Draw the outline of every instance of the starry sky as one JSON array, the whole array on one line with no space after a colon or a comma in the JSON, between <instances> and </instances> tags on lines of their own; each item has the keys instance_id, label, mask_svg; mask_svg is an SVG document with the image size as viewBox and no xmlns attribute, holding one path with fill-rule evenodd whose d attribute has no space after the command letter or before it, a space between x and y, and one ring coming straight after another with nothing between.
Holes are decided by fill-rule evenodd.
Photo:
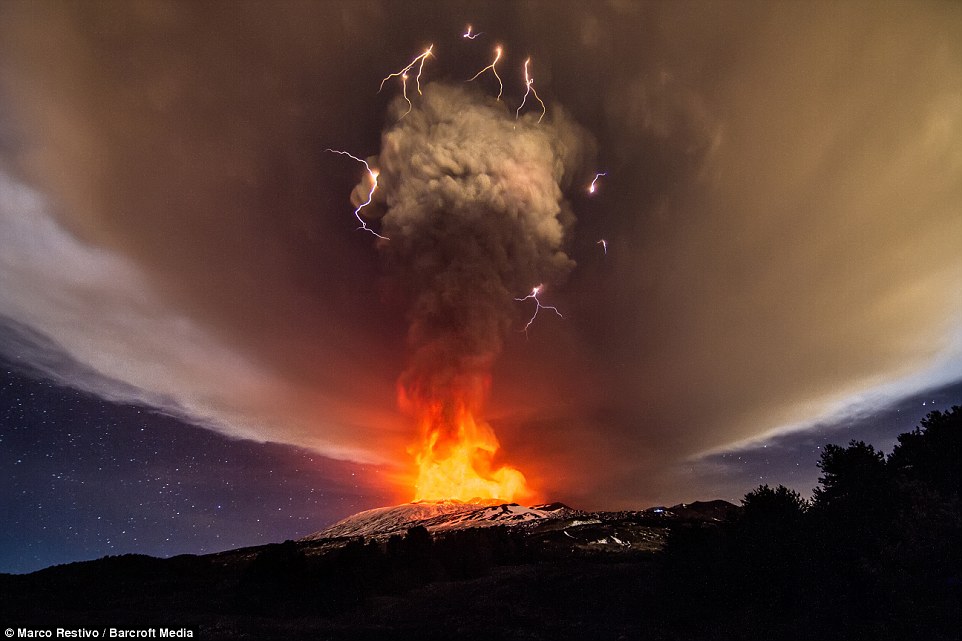
<instances>
[{"instance_id":1,"label":"starry sky","mask_svg":"<svg viewBox=\"0 0 962 641\"><path fill-rule=\"evenodd\" d=\"M397 406L396 384L412 358L411 313L399 292L409 273L352 218L363 174L357 163L324 149L346 149L363 158L386 153L381 133L395 128L400 86L378 83L434 43L422 81L452 87L513 117L524 93L523 62L529 56L552 136L569 152L560 189L566 273L547 275L544 299L565 317L543 316L524 334L531 308L508 299L484 417L497 431L505 461L521 469L545 498L589 509L615 509L711 498L736 499L762 481L810 491L823 443L862 438L885 450L928 411L962 402L962 6L940 3L599 2L39 3L15 1L0 5L0 514L4 520L0 571L26 571L54 563L123 552L160 554L209 551L297 537L360 509L407 500L413 427ZM490 74L465 88L465 80L490 62L494 44L502 44L503 108ZM390 225L390 202L371 209ZM561 136L565 127L579 130L577 146ZM471 41L461 37L468 22L482 35ZM603 170L597 194L584 189Z\"/></svg>"},{"instance_id":2,"label":"starry sky","mask_svg":"<svg viewBox=\"0 0 962 641\"><path fill-rule=\"evenodd\" d=\"M146 553L162 556L210 552L281 541L314 532L324 524L391 499L365 480L379 473L375 468L327 459L300 448L226 438L208 430L201 430L145 407L113 403L80 391L16 373L9 366L0 370L0 514L5 524L0 539L0 572L27 572L54 564L124 553Z\"/></svg>"}]
</instances>

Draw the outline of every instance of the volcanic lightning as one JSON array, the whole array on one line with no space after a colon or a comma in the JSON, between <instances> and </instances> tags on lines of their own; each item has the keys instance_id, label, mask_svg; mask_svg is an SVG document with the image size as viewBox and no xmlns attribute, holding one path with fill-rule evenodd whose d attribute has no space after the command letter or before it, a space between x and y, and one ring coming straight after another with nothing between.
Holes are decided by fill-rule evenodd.
<instances>
[{"instance_id":1,"label":"volcanic lightning","mask_svg":"<svg viewBox=\"0 0 962 641\"><path fill-rule=\"evenodd\" d=\"M606 240L604 239L599 239L596 244L598 244L602 246L605 256L607 253L607 248L608 244Z\"/></svg>"},{"instance_id":2,"label":"volcanic lightning","mask_svg":"<svg viewBox=\"0 0 962 641\"><path fill-rule=\"evenodd\" d=\"M433 47L432 43L423 53L416 57L406 66L397 72L392 73L382 79L379 89L379 93L383 88L384 84L392 77L400 77L402 81L402 86L405 91L405 99L406 97L406 82L411 69L420 62L415 80L417 89L419 95L423 95L421 90L420 81L426 59L432 55Z\"/></svg>"},{"instance_id":3,"label":"volcanic lightning","mask_svg":"<svg viewBox=\"0 0 962 641\"><path fill-rule=\"evenodd\" d=\"M594 194L597 190L597 181L602 177L607 175L606 171L601 173L597 173L587 189L588 194Z\"/></svg>"},{"instance_id":4,"label":"volcanic lightning","mask_svg":"<svg viewBox=\"0 0 962 641\"><path fill-rule=\"evenodd\" d=\"M408 107L404 114L399 117L403 118L411 112L413 108L413 104L409 98L407 94L407 85L408 75L404 73L401 77L402 81L402 97L407 103Z\"/></svg>"},{"instance_id":5,"label":"volcanic lightning","mask_svg":"<svg viewBox=\"0 0 962 641\"><path fill-rule=\"evenodd\" d=\"M376 237L383 240L389 240L389 238L380 234L368 227L366 222L361 215L361 211L372 202L374 194L377 189L379 172L371 168L368 162L346 151L327 148L325 151L346 156L364 165L370 182L370 188L368 194L367 199L354 210L354 214L360 224L359 230L367 231Z\"/></svg>"},{"instance_id":6,"label":"volcanic lightning","mask_svg":"<svg viewBox=\"0 0 962 641\"><path fill-rule=\"evenodd\" d=\"M474 76L467 81L469 82L473 81L489 69L492 71L499 83L499 92L497 98L500 101L503 91L503 83L496 70L496 66L502 55L503 51L500 45L495 48L495 57L491 64L483 68Z\"/></svg>"},{"instance_id":7,"label":"volcanic lightning","mask_svg":"<svg viewBox=\"0 0 962 641\"><path fill-rule=\"evenodd\" d=\"M538 120L539 125L541 123L546 113L546 109L545 105L538 95L533 85L534 79L530 77L528 69L531 60L529 56L524 63L524 71L526 91L521 104L516 111L516 119L519 118L521 109L523 108L529 95L533 95L542 107L542 113Z\"/></svg>"},{"instance_id":8,"label":"volcanic lightning","mask_svg":"<svg viewBox=\"0 0 962 641\"><path fill-rule=\"evenodd\" d=\"M466 27L466 32L461 37L471 40L473 40L482 35L485 32L480 32L472 34L472 25L468 24Z\"/></svg>"},{"instance_id":9,"label":"volcanic lightning","mask_svg":"<svg viewBox=\"0 0 962 641\"><path fill-rule=\"evenodd\" d=\"M538 315L541 309L548 309L554 311L559 317L563 318L563 316L556 307L542 304L539 298L539 296L543 288L543 284L540 284L532 289L530 294L524 297L514 299L517 301L525 301L531 299L536 303L536 306L533 314L528 321L523 330L527 334L528 330Z\"/></svg>"}]
</instances>

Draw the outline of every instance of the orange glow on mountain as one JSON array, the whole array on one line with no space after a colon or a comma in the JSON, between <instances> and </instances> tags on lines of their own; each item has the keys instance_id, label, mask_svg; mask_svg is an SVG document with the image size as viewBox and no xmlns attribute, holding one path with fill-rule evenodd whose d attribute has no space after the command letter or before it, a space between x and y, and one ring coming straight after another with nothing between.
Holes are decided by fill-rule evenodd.
<instances>
[{"instance_id":1,"label":"orange glow on mountain","mask_svg":"<svg viewBox=\"0 0 962 641\"><path fill-rule=\"evenodd\" d=\"M501 446L490 425L475 418L471 403L465 397L445 400L410 398L401 388L399 396L402 407L413 414L418 422L419 443L411 449L417 466L414 501L452 499L469 502L479 499L498 499L510 502L530 498L532 494L522 473L514 467L496 464L494 458Z\"/></svg>"}]
</instances>

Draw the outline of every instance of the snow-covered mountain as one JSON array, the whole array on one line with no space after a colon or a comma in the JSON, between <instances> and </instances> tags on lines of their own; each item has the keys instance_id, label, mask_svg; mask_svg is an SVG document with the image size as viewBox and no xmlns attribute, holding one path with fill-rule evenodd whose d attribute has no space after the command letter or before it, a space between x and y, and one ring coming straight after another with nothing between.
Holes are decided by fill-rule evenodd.
<instances>
[{"instance_id":1,"label":"snow-covered mountain","mask_svg":"<svg viewBox=\"0 0 962 641\"><path fill-rule=\"evenodd\" d=\"M637 511L601 512L583 512L558 503L528 507L496 500L464 502L453 500L422 501L364 511L346 518L300 541L316 554L345 545L348 539L355 537L384 541L393 535L405 535L410 528L421 525L436 537L472 528L503 526L522 529L530 543L547 552L595 554L650 552L658 550L664 546L668 532L675 526L694 523L718 523L726 519L737 507L725 501L697 502L666 507L660 506Z\"/></svg>"},{"instance_id":2,"label":"snow-covered mountain","mask_svg":"<svg viewBox=\"0 0 962 641\"><path fill-rule=\"evenodd\" d=\"M371 509L348 517L318 532L301 539L307 541L345 537L387 537L393 534L403 534L411 527L422 526L432 532L441 532L461 529L496 526L524 526L556 519L570 518L580 513L560 503L526 507L513 503L490 501L463 502L454 500L420 501L394 506Z\"/></svg>"}]
</instances>

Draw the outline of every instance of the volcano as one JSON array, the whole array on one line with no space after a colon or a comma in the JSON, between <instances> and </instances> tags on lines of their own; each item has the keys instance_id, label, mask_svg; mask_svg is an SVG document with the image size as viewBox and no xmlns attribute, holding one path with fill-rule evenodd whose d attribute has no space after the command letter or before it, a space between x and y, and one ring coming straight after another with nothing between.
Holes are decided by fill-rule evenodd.
<instances>
[{"instance_id":1,"label":"volcano","mask_svg":"<svg viewBox=\"0 0 962 641\"><path fill-rule=\"evenodd\" d=\"M194 638L323 638L338 641L373 639L528 638L532 639L645 638L650 621L662 626L660 617L650 617L637 603L654 603L653 612L669 607L673 600L656 601L662 593L657 572L674 557L659 556L672 529L709 533L739 508L722 500L616 512L585 512L560 503L526 506L506 501L446 499L380 507L355 514L300 540L224 551L201 556L182 555L168 559L124 555L54 567L26 576L0 575L0 609L19 625L43 629L53 617L61 625L109 627L119 619L139 628L161 625L177 612L176 626L193 627ZM696 585L703 585L702 565L696 566ZM464 636L458 630L478 630L478 635ZM695 556L693 564L715 553Z\"/></svg>"},{"instance_id":2,"label":"volcano","mask_svg":"<svg viewBox=\"0 0 962 641\"><path fill-rule=\"evenodd\" d=\"M549 521L574 518L584 513L560 503L555 503L525 507L515 503L504 502L497 499L476 499L466 502L451 499L434 501L419 501L393 506L375 508L352 515L322 530L301 539L301 541L315 541L334 538L355 537L387 538L395 534L403 534L410 528L420 526L433 533L481 527L504 526L512 527L532 525Z\"/></svg>"},{"instance_id":3,"label":"volcano","mask_svg":"<svg viewBox=\"0 0 962 641\"><path fill-rule=\"evenodd\" d=\"M670 507L655 507L637 511L607 512L585 512L558 502L527 507L511 502L475 499L467 502L447 499L434 501L421 500L399 505L375 508L352 515L298 541L300 545L326 550L346 545L349 540L364 539L383 542L394 536L404 536L411 528L423 527L435 538L444 538L469 529L501 527L517 532L544 550L579 550L586 553L650 552L661 549L671 528L684 524L721 523L738 507L721 500L681 504Z\"/></svg>"}]
</instances>

